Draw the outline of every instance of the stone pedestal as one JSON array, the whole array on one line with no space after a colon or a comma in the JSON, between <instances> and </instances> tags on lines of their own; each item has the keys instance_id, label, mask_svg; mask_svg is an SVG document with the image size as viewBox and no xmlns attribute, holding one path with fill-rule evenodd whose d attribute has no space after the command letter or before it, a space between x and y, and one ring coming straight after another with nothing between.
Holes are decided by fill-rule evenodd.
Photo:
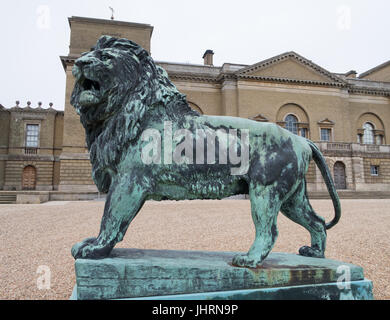
<instances>
[{"instance_id":1,"label":"stone pedestal","mask_svg":"<svg viewBox=\"0 0 390 320\"><path fill-rule=\"evenodd\" d=\"M327 299L335 300L346 299L373 299L372 290L372 282L364 278L363 269L358 266L333 260L303 257L295 254L279 253L271 253L259 268L253 269L236 267L231 265L232 258L238 252L177 251L165 250L114 249L108 258L100 260L77 259L75 263L76 279L76 285L71 299L87 300L96 299L163 299L192 300L215 299L221 300L232 299Z\"/></svg>"}]
</instances>

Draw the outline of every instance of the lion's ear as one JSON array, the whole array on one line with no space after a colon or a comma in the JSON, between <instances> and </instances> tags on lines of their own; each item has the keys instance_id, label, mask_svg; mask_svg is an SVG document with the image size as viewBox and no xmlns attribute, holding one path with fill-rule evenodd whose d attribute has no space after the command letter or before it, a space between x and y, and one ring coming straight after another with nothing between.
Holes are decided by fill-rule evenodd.
<instances>
[{"instance_id":1,"label":"lion's ear","mask_svg":"<svg viewBox=\"0 0 390 320\"><path fill-rule=\"evenodd\" d=\"M149 56L148 52L144 49L141 47L139 47L138 51L137 49L135 53L141 62L145 57Z\"/></svg>"},{"instance_id":2,"label":"lion's ear","mask_svg":"<svg viewBox=\"0 0 390 320\"><path fill-rule=\"evenodd\" d=\"M96 46L93 48L97 49L101 49L111 47L117 39L111 36L106 35L102 35L97 42Z\"/></svg>"}]
</instances>

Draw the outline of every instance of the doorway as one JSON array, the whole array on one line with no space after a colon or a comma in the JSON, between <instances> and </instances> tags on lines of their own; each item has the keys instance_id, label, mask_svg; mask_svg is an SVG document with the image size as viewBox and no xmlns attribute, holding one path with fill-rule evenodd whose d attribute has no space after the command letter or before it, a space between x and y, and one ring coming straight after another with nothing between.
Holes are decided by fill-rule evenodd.
<instances>
[{"instance_id":1,"label":"doorway","mask_svg":"<svg viewBox=\"0 0 390 320\"><path fill-rule=\"evenodd\" d=\"M345 166L343 162L339 161L337 161L334 165L334 180L336 189L346 189L346 179Z\"/></svg>"},{"instance_id":2,"label":"doorway","mask_svg":"<svg viewBox=\"0 0 390 320\"><path fill-rule=\"evenodd\" d=\"M23 170L22 179L22 189L25 190L35 190L36 182L36 170L34 166L28 165L30 166L26 166Z\"/></svg>"}]
</instances>

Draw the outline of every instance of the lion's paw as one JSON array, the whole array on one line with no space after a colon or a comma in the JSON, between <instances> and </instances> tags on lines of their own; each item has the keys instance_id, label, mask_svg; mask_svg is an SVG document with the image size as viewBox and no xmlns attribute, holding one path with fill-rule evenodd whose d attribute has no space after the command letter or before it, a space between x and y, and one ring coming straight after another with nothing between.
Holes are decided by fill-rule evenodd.
<instances>
[{"instance_id":1,"label":"lion's paw","mask_svg":"<svg viewBox=\"0 0 390 320\"><path fill-rule=\"evenodd\" d=\"M85 239L82 241L77 243L72 247L71 252L72 256L76 259L83 258L89 258L86 256L86 252L83 249L87 246L93 243L96 239L97 238L92 237L90 238Z\"/></svg>"},{"instance_id":2,"label":"lion's paw","mask_svg":"<svg viewBox=\"0 0 390 320\"><path fill-rule=\"evenodd\" d=\"M258 264L262 263L261 262L259 259L255 259L252 257L248 256L248 254L244 254L242 255L236 255L233 259L232 264L236 266L243 267L256 268Z\"/></svg>"},{"instance_id":3,"label":"lion's paw","mask_svg":"<svg viewBox=\"0 0 390 320\"><path fill-rule=\"evenodd\" d=\"M320 250L312 248L313 247L305 246L304 246L299 249L299 254L303 256L310 257L320 258L324 258L324 252Z\"/></svg>"},{"instance_id":4,"label":"lion's paw","mask_svg":"<svg viewBox=\"0 0 390 320\"><path fill-rule=\"evenodd\" d=\"M102 259L108 257L115 244L116 243L102 243L95 238L88 238L78 243L73 246L71 251L74 258L77 259L81 258L86 259Z\"/></svg>"}]
</instances>

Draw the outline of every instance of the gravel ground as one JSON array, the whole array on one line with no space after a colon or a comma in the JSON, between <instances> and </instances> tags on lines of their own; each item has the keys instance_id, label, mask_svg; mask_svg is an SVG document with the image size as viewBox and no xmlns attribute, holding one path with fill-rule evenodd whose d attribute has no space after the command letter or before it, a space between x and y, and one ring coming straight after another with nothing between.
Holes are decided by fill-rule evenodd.
<instances>
[{"instance_id":1,"label":"gravel ground","mask_svg":"<svg viewBox=\"0 0 390 320\"><path fill-rule=\"evenodd\" d=\"M104 206L103 201L90 201L86 202L50 202L39 205L0 205L0 299L68 299L75 283L74 261L70 254L70 249L73 244L84 238L97 235ZM200 201L183 201L147 202L130 227L123 241L116 247L193 250L226 251L248 251L254 236L254 229L250 213L250 202L246 200ZM363 266L365 272L365 277L373 281L375 299L390 299L390 245L389 241L390 217L390 199L383 200L342 200L343 215L338 225L328 231L326 257ZM309 232L280 214L278 220L279 236L273 251L296 253L299 247L310 243ZM333 217L333 208L330 200L311 200L313 208L328 221ZM40 277L39 266L46 266L50 268L51 276L50 289L37 289L37 281Z\"/></svg>"}]
</instances>

